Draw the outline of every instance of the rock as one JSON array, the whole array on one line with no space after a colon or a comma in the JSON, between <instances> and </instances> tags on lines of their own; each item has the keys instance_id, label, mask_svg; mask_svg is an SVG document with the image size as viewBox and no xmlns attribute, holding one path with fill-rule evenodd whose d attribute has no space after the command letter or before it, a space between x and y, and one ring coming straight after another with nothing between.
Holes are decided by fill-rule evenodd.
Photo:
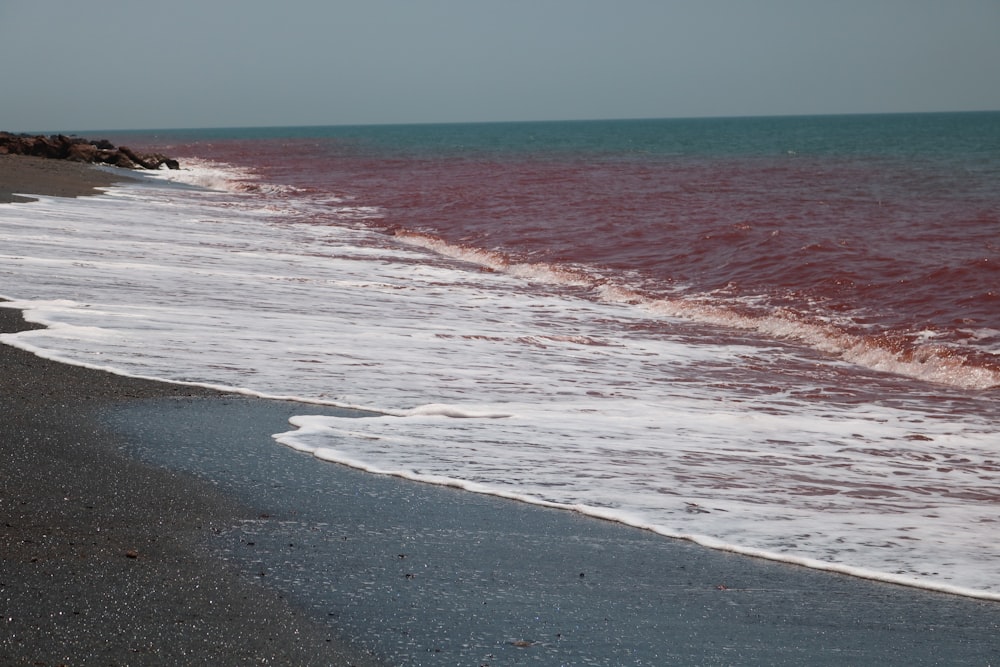
<instances>
[{"instance_id":1,"label":"rock","mask_svg":"<svg viewBox=\"0 0 1000 667\"><path fill-rule=\"evenodd\" d=\"M104 160L104 163L123 168L134 169L139 167L129 158L127 154L119 151L109 152Z\"/></svg>"},{"instance_id":2,"label":"rock","mask_svg":"<svg viewBox=\"0 0 1000 667\"><path fill-rule=\"evenodd\" d=\"M45 137L34 137L30 145L30 154L51 159L59 159L62 157L59 145Z\"/></svg>"},{"instance_id":3,"label":"rock","mask_svg":"<svg viewBox=\"0 0 1000 667\"><path fill-rule=\"evenodd\" d=\"M99 150L96 146L89 144L73 144L69 149L65 159L72 161L91 163L99 162Z\"/></svg>"},{"instance_id":4,"label":"rock","mask_svg":"<svg viewBox=\"0 0 1000 667\"><path fill-rule=\"evenodd\" d=\"M151 162L138 155L128 147L122 146L117 150L135 164L147 169L156 169L157 167Z\"/></svg>"},{"instance_id":5,"label":"rock","mask_svg":"<svg viewBox=\"0 0 1000 667\"><path fill-rule=\"evenodd\" d=\"M141 155L126 147L117 148L106 139L91 141L85 139L63 135L54 135L50 137L39 135L34 136L4 132L0 132L0 154L30 155L52 159L63 159L80 162L111 164L120 167L134 169L141 167L147 169L159 169L164 166L170 169L179 169L179 161L160 154Z\"/></svg>"},{"instance_id":6,"label":"rock","mask_svg":"<svg viewBox=\"0 0 1000 667\"><path fill-rule=\"evenodd\" d=\"M178 170L180 167L179 162L175 159L171 158L158 154L154 154L152 157L156 159L159 166L165 166L169 169L174 170Z\"/></svg>"},{"instance_id":7,"label":"rock","mask_svg":"<svg viewBox=\"0 0 1000 667\"><path fill-rule=\"evenodd\" d=\"M123 146L118 148L118 151L124 155L131 161L137 165L147 169L154 170L159 169L164 165L171 169L179 169L179 163L175 160L159 154L143 155L139 155L127 147Z\"/></svg>"}]
</instances>

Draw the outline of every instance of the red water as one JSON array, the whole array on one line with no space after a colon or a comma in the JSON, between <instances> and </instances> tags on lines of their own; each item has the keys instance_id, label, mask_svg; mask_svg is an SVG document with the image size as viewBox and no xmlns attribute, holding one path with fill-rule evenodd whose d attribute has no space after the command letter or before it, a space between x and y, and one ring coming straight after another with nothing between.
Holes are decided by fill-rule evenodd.
<instances>
[{"instance_id":1,"label":"red water","mask_svg":"<svg viewBox=\"0 0 1000 667\"><path fill-rule=\"evenodd\" d=\"M803 341L821 350L881 369L977 390L1000 385L1000 193L978 178L945 170L928 162L787 155L750 157L541 155L375 153L330 139L258 140L172 146L172 152L252 167L264 181L297 186L294 196L318 203L333 197L380 210L380 218L370 222L392 233L418 234L470 249L490 251L507 262L529 262L585 271L595 286L605 282L626 288L630 297L661 303L663 313ZM314 207L310 222L325 223Z\"/></svg>"}]
</instances>

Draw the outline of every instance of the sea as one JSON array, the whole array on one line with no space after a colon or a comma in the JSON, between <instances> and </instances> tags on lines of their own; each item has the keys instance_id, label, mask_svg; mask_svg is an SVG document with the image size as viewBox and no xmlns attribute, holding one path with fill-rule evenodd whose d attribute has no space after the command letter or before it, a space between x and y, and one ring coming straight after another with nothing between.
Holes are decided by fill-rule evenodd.
<instances>
[{"instance_id":1,"label":"sea","mask_svg":"<svg viewBox=\"0 0 1000 667\"><path fill-rule=\"evenodd\" d=\"M718 549L866 578L1000 601L1000 112L964 113L170 130L80 134L180 158L181 170L153 172L94 197L0 205L0 295L46 328L1 336L1 340L45 357L120 373L299 401L300 409L274 443L314 455L316 466L339 465L574 511ZM316 404L359 408L363 417L318 416Z\"/></svg>"}]
</instances>

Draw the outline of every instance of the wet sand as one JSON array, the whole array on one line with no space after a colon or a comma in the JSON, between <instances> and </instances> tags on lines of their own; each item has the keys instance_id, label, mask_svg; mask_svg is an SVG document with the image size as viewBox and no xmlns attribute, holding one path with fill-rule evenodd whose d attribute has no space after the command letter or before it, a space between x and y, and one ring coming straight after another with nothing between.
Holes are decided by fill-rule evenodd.
<instances>
[{"instance_id":1,"label":"wet sand","mask_svg":"<svg viewBox=\"0 0 1000 667\"><path fill-rule=\"evenodd\" d=\"M1000 649L1000 604L884 584L716 551L582 515L368 473L320 461L277 444L267 435L287 430L290 415L328 412L316 406L235 397L215 400L177 399L133 402L106 412L105 422L136 444L129 453L145 461L197 476L236 498L264 506L264 515L213 535L211 548L225 560L254 574L393 665L693 665L996 664Z\"/></svg>"}]
</instances>

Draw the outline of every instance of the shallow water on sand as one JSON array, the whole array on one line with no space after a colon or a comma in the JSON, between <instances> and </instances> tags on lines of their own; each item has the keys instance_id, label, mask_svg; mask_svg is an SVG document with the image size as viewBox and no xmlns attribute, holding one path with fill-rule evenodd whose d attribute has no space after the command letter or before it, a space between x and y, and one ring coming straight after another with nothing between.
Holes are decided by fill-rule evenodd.
<instances>
[{"instance_id":1,"label":"shallow water on sand","mask_svg":"<svg viewBox=\"0 0 1000 667\"><path fill-rule=\"evenodd\" d=\"M266 433L279 428L299 408L295 404L254 399L168 400L143 401L109 413L106 422L136 445L129 452L153 463L192 473L261 510L261 516L213 535L206 546L326 622L342 638L394 664L447 665L463 664L596 665L730 664L819 665L878 662L889 665L942 664L986 664L995 653L1000 607L991 603L871 582L707 549L576 514L365 473L340 466L318 466L310 457L273 445ZM350 417L345 411L323 407L322 412Z\"/></svg>"}]
</instances>

